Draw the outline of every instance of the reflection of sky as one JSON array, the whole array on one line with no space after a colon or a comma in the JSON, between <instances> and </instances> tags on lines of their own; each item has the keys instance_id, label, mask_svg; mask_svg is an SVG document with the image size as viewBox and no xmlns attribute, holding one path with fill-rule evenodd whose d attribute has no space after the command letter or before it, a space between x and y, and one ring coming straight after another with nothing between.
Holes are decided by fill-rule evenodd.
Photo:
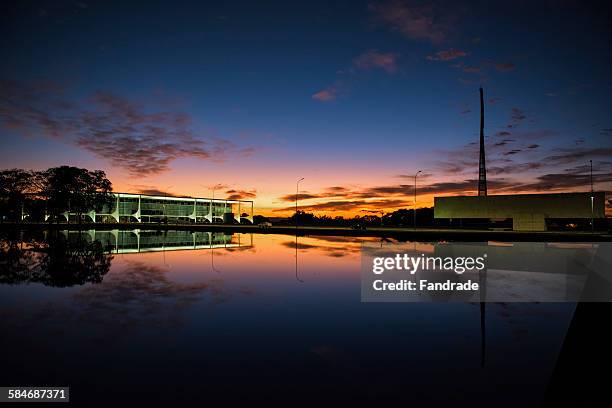
<instances>
[{"instance_id":1,"label":"reflection of sky","mask_svg":"<svg viewBox=\"0 0 612 408\"><path fill-rule=\"evenodd\" d=\"M230 389L238 388L233 395L296 396L307 390L313 395L328 390L354 396L402 393L407 384L431 398L458 394L489 407L499 401L533 401L544 391L573 309L573 304L487 304L487 353L485 369L480 368L480 318L478 304L368 304L360 302L360 242L352 238L298 237L298 274L302 282L296 280L294 236L257 235L251 248L182 251L115 255L111 269L101 284L60 289L29 285L0 287L1 347L11 351L2 374L20 383L44 383L53 376L76 388L110 391L126 384L151 390L160 385L169 390L205 384L209 396L221 396ZM483 396L483 390L497 393Z\"/></svg>"},{"instance_id":2,"label":"reflection of sky","mask_svg":"<svg viewBox=\"0 0 612 408\"><path fill-rule=\"evenodd\" d=\"M117 190L132 192L169 188L173 193L207 196L215 182L227 185L218 195L256 198L258 211L268 214L288 214L295 180L304 176L303 192L316 196L303 201L311 211L358 214L363 210L404 208L411 205L411 179L404 177L423 169L420 205L431 205L433 195L473 192L478 162L474 150L478 127L478 85L486 89L490 192L583 190L588 184L586 163L593 158L599 189L609 188L612 178L609 112L610 91L607 11L575 2L512 3L481 7L478 2L454 2L451 6L427 1L366 0L350 2L306 2L299 5L276 2L261 5L250 2L188 2L180 7L169 1L150 7L117 3L36 2L11 6L3 14L0 35L5 63L0 68L0 158L5 167L43 168L63 164L106 169ZM349 191L330 195L330 187L345 186Z\"/></svg>"}]
</instances>

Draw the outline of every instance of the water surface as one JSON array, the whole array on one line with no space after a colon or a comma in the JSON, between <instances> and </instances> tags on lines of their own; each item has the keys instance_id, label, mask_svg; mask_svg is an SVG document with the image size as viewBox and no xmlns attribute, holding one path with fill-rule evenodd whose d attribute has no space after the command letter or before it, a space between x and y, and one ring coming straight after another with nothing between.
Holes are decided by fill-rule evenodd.
<instances>
[{"instance_id":1,"label":"water surface","mask_svg":"<svg viewBox=\"0 0 612 408\"><path fill-rule=\"evenodd\" d=\"M269 235L134 231L103 233L91 231L81 234L62 232L3 234L0 270L0 344L2 351L2 385L70 385L72 401L93 404L125 398L133 400L166 401L221 399L355 399L398 398L414 401L463 401L473 406L537 405L542 399L574 309L575 304L487 304L483 340L479 303L361 303L360 298L360 239L339 237L304 237Z\"/></svg>"}]
</instances>

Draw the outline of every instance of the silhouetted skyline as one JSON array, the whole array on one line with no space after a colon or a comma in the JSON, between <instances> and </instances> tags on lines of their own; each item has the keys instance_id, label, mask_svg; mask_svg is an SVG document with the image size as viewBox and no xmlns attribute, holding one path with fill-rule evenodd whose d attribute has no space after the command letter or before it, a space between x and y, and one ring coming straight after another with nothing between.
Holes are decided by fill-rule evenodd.
<instances>
[{"instance_id":1,"label":"silhouetted skyline","mask_svg":"<svg viewBox=\"0 0 612 408\"><path fill-rule=\"evenodd\" d=\"M300 209L333 215L356 214L413 207L413 177L419 169L418 206L432 206L433 195L476 194L478 183L479 85L485 89L486 119L487 182L489 195L525 192L589 191L589 159L593 160L596 190L609 190L612 183L612 136L608 10L599 5L568 1L489 3L484 2L378 1L287 2L155 2L151 3L35 1L4 6L0 31L4 61L0 69L0 159L4 167L41 169L64 164L106 171L116 191L208 196L217 182L217 197L255 200L258 214L289 215L294 211L295 181L300 178Z\"/></svg>"}]
</instances>

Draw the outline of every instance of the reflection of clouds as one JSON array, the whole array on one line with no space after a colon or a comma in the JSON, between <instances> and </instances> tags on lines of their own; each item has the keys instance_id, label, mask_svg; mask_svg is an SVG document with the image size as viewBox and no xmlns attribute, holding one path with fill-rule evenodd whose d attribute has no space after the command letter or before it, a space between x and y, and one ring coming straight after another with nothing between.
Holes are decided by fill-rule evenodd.
<instances>
[{"instance_id":1,"label":"reflection of clouds","mask_svg":"<svg viewBox=\"0 0 612 408\"><path fill-rule=\"evenodd\" d=\"M106 275L102 283L86 286L77 291L64 302L47 301L34 306L28 316L24 316L24 310L6 313L14 317L9 322L3 319L4 326L13 327L30 327L48 324L54 326L60 321L63 329L67 331L77 327L84 333L88 333L86 328L92 328L92 335L106 339L115 337L119 338L136 329L165 328L178 327L182 325L182 317L186 310L197 302L206 301L213 305L229 301L233 295L224 286L222 279L211 279L205 282L191 283L183 283L172 281L168 275L169 271L167 267L154 265L139 261L127 260L124 268L113 270ZM249 288L244 286L236 290L240 295L248 296L253 293Z\"/></svg>"},{"instance_id":2,"label":"reflection of clouds","mask_svg":"<svg viewBox=\"0 0 612 408\"><path fill-rule=\"evenodd\" d=\"M361 246L359 242L343 242L342 245L337 245L327 244L320 242L313 244L302 242L297 242L297 250L318 252L324 255L332 257L342 257L360 252ZM287 241L280 244L287 248L295 249L296 245L295 241Z\"/></svg>"},{"instance_id":3,"label":"reflection of clouds","mask_svg":"<svg viewBox=\"0 0 612 408\"><path fill-rule=\"evenodd\" d=\"M123 270L110 272L102 284L87 287L75 294L74 299L80 311L95 319L119 319L126 323L132 324L143 318L149 317L157 321L174 321L176 313L202 299L202 294L207 291L213 303L221 303L227 301L231 296L223 289L223 282L218 279L192 284L185 284L171 281L167 275L168 269L160 266L146 264L138 261L128 261L128 265Z\"/></svg>"}]
</instances>

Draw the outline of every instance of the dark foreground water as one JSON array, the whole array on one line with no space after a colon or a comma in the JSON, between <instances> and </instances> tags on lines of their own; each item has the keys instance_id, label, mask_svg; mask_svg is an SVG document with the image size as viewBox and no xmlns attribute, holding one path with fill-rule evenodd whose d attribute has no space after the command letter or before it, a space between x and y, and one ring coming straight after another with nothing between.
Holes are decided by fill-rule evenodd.
<instances>
[{"instance_id":1,"label":"dark foreground water","mask_svg":"<svg viewBox=\"0 0 612 408\"><path fill-rule=\"evenodd\" d=\"M360 298L360 239L336 237L299 237L276 235L222 234L171 232L116 232L3 234L0 264L0 345L2 363L0 385L27 386L71 386L71 401L91 405L123 400L154 402L220 399L359 399L394 398L432 403L446 401L473 406L536 406L542 401L576 304L486 304L483 340L480 304L456 303L361 303Z\"/></svg>"}]
</instances>

